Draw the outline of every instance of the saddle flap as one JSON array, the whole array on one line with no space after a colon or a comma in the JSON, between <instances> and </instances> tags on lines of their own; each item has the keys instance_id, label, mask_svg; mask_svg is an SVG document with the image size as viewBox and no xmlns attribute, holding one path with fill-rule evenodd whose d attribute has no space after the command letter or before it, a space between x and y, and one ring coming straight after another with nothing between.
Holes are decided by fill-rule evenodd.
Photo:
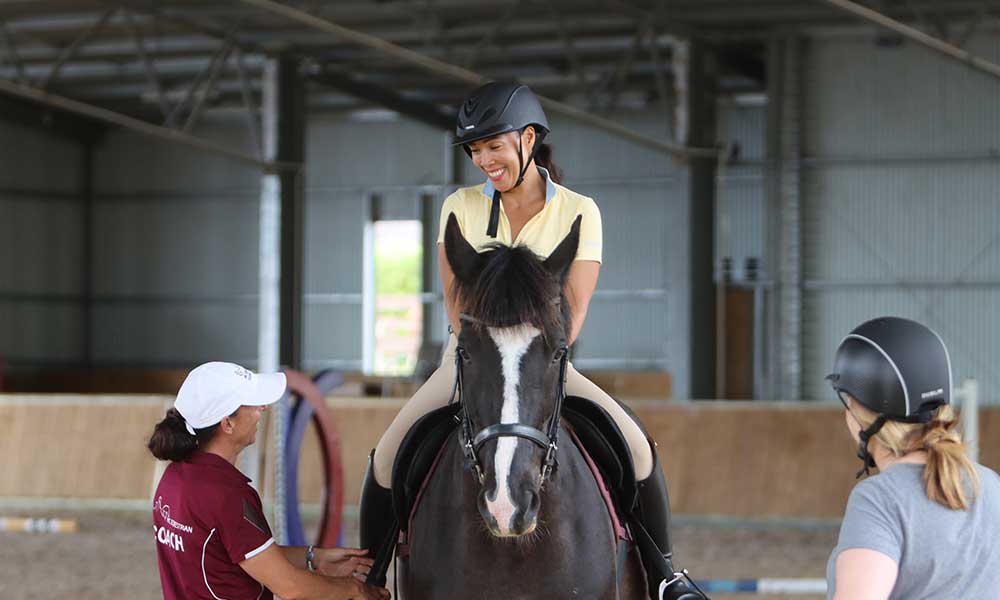
<instances>
[{"instance_id":1,"label":"saddle flap","mask_svg":"<svg viewBox=\"0 0 1000 600\"><path fill-rule=\"evenodd\" d=\"M399 447L393 467L392 480L393 508L400 527L404 532L408 528L409 516L423 483L441 448L457 427L456 415L461 406L457 404L452 404L433 411L423 416L410 428Z\"/></svg>"},{"instance_id":2,"label":"saddle flap","mask_svg":"<svg viewBox=\"0 0 1000 600\"><path fill-rule=\"evenodd\" d=\"M624 520L631 514L637 502L638 492L630 449L620 429L607 411L597 404L583 397L567 396L563 403L562 414L599 469Z\"/></svg>"}]
</instances>

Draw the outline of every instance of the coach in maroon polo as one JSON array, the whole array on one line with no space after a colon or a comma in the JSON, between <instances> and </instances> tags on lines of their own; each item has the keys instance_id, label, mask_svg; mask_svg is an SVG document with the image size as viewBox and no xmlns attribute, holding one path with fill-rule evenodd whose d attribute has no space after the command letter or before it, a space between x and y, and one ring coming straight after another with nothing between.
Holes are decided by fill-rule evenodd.
<instances>
[{"instance_id":1,"label":"coach in maroon polo","mask_svg":"<svg viewBox=\"0 0 1000 600\"><path fill-rule=\"evenodd\" d=\"M232 363L214 362L199 366L186 377L173 406L152 433L148 446L155 458L171 461L157 487L153 507L153 527L164 600L271 600L274 593L284 600L302 599L359 600L388 599L389 591L362 583L372 563L363 550L290 547L277 546L264 516L260 497L243 474L235 466L240 452L255 441L257 425L265 408L284 394L286 383L283 373L257 374Z\"/></svg>"}]
</instances>

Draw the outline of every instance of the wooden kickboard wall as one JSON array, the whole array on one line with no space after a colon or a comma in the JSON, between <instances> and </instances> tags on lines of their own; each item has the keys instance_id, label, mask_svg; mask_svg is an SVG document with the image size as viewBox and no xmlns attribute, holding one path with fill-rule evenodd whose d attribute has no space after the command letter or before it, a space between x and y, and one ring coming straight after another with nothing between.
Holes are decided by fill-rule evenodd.
<instances>
[{"instance_id":1,"label":"wooden kickboard wall","mask_svg":"<svg viewBox=\"0 0 1000 600\"><path fill-rule=\"evenodd\" d=\"M631 404L658 443L660 460L666 472L674 511L681 514L765 518L834 518L841 515L859 464L845 428L842 409L832 406L732 402L674 403L639 401ZM0 396L0 497L148 499L156 472L156 462L144 447L150 433L172 400L170 396ZM400 407L402 400L334 397L327 399L336 420L342 453L346 505L356 505L368 453ZM311 429L306 435L300 457L300 498L304 503L320 502L323 482L317 439ZM981 410L980 462L994 469L1000 465L1000 409L991 407Z\"/></svg>"}]
</instances>

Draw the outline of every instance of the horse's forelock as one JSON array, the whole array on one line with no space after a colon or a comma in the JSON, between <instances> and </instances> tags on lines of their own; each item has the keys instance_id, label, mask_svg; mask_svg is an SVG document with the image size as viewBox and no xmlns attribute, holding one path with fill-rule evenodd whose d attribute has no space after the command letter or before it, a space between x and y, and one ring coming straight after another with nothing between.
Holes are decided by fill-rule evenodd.
<instances>
[{"instance_id":1,"label":"horse's forelock","mask_svg":"<svg viewBox=\"0 0 1000 600\"><path fill-rule=\"evenodd\" d=\"M487 258L485 266L473 282L454 281L453 296L464 311L484 326L495 327L510 327L520 325L529 325L539 328L544 334L569 329L568 310L564 310L566 304L562 294L562 282L545 268L543 260L525 246L510 247L493 243L485 253Z\"/></svg>"}]
</instances>

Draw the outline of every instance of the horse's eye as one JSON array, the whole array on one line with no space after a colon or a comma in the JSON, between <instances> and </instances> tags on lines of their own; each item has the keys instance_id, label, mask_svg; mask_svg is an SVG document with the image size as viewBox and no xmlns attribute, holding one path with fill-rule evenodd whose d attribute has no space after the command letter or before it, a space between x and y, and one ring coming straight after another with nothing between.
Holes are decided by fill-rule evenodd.
<instances>
[{"instance_id":1,"label":"horse's eye","mask_svg":"<svg viewBox=\"0 0 1000 600\"><path fill-rule=\"evenodd\" d=\"M471 358L464 348L459 347L457 350L461 359L465 362L467 363L471 361Z\"/></svg>"}]
</instances>

